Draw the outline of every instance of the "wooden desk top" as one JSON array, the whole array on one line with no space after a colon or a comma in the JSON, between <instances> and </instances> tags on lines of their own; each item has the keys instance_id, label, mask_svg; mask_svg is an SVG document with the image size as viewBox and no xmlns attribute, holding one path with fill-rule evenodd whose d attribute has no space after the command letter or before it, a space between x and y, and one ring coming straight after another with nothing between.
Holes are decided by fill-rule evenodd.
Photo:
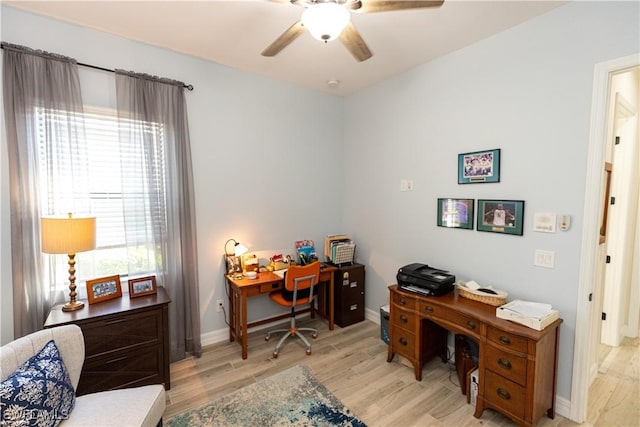
<instances>
[{"instance_id":1,"label":"wooden desk top","mask_svg":"<svg viewBox=\"0 0 640 427\"><path fill-rule=\"evenodd\" d=\"M240 278L236 278L232 275L227 274L226 277L233 285L238 287L257 286L267 284L275 283L283 280L283 278L273 272L267 271L258 273L256 279L250 279L244 276ZM326 266L321 268L320 275L320 280L327 280L322 277L329 273L333 273L337 268L326 264Z\"/></svg>"},{"instance_id":2,"label":"wooden desk top","mask_svg":"<svg viewBox=\"0 0 640 427\"><path fill-rule=\"evenodd\" d=\"M459 296L457 289L442 296L428 296L401 289L398 285L393 285L389 287L394 289L398 292L411 298L417 298L430 304L437 305L453 309L460 313L473 317L489 325L491 325L501 330L532 339L539 340L545 335L552 332L564 320L560 318L541 331L536 330L505 319L498 318L496 315L496 307L466 298Z\"/></svg>"}]
</instances>

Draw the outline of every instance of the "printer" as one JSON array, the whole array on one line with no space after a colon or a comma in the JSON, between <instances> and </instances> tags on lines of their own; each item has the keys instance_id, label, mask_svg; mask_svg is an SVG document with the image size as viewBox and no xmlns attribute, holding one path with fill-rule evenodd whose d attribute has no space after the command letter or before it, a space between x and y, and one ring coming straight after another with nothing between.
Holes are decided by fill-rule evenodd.
<instances>
[{"instance_id":1,"label":"printer","mask_svg":"<svg viewBox=\"0 0 640 427\"><path fill-rule=\"evenodd\" d=\"M454 289L455 276L446 271L433 268L425 264L417 263L413 263L400 268L396 276L399 287L408 290L426 295L437 296L446 294Z\"/></svg>"}]
</instances>

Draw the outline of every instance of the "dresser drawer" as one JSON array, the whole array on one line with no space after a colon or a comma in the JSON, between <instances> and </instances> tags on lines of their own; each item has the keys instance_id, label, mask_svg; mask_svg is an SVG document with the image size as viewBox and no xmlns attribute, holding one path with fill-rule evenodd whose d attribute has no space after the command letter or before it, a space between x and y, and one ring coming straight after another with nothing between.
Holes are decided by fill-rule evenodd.
<instances>
[{"instance_id":1,"label":"dresser drawer","mask_svg":"<svg viewBox=\"0 0 640 427\"><path fill-rule=\"evenodd\" d=\"M490 344L486 345L485 362L485 368L489 369L494 372L499 374L521 385L526 386L526 375L527 361L525 357L515 355L504 351Z\"/></svg>"},{"instance_id":2,"label":"dresser drawer","mask_svg":"<svg viewBox=\"0 0 640 427\"><path fill-rule=\"evenodd\" d=\"M524 418L525 398L525 388L494 373L489 370L484 370L485 375L484 386L484 397L488 402L520 419Z\"/></svg>"},{"instance_id":3,"label":"dresser drawer","mask_svg":"<svg viewBox=\"0 0 640 427\"><path fill-rule=\"evenodd\" d=\"M99 391L153 384L163 383L164 379L161 375L164 364L163 353L161 348L152 345L139 347L132 351L123 351L111 353L106 356L89 358L85 360L77 392L81 395Z\"/></svg>"},{"instance_id":4,"label":"dresser drawer","mask_svg":"<svg viewBox=\"0 0 640 427\"><path fill-rule=\"evenodd\" d=\"M394 324L391 324L390 344L392 345L394 351L406 357L411 360L415 360L416 339L416 335L408 330L398 327Z\"/></svg>"},{"instance_id":5,"label":"dresser drawer","mask_svg":"<svg viewBox=\"0 0 640 427\"><path fill-rule=\"evenodd\" d=\"M462 331L472 334L479 334L480 325L478 321L455 310L446 308L429 302L430 301L420 301L419 306L419 312L423 315L440 319L450 322L460 327Z\"/></svg>"},{"instance_id":6,"label":"dresser drawer","mask_svg":"<svg viewBox=\"0 0 640 427\"><path fill-rule=\"evenodd\" d=\"M392 292L393 303L401 307L412 310L416 309L417 304L415 298L404 295L396 292Z\"/></svg>"},{"instance_id":7,"label":"dresser drawer","mask_svg":"<svg viewBox=\"0 0 640 427\"><path fill-rule=\"evenodd\" d=\"M160 311L149 311L140 313L108 318L103 320L95 320L89 323L81 324L85 343L85 358L90 357L127 348L148 344L156 344L162 341L162 319Z\"/></svg>"},{"instance_id":8,"label":"dresser drawer","mask_svg":"<svg viewBox=\"0 0 640 427\"><path fill-rule=\"evenodd\" d=\"M417 327L418 317L415 313L410 312L394 307L390 320L392 324L407 330L415 333Z\"/></svg>"},{"instance_id":9,"label":"dresser drawer","mask_svg":"<svg viewBox=\"0 0 640 427\"><path fill-rule=\"evenodd\" d=\"M489 327L487 331L487 336L488 340L501 346L507 348L527 354L528 341L526 338L503 331L500 330L493 327Z\"/></svg>"}]
</instances>

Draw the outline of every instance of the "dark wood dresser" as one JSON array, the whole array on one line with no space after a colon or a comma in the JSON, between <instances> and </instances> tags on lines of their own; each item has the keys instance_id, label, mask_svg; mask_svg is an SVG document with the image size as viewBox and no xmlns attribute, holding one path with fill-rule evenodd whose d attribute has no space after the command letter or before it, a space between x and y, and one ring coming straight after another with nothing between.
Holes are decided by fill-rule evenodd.
<instances>
[{"instance_id":1,"label":"dark wood dresser","mask_svg":"<svg viewBox=\"0 0 640 427\"><path fill-rule=\"evenodd\" d=\"M82 329L85 345L85 359L77 391L78 395L114 389L153 384L164 384L166 390L170 390L168 304L171 302L164 288L158 287L157 294L139 297L131 299L126 295L120 298L89 305L86 301L83 309L71 312L62 312L62 305L53 307L44 325L47 328L68 324L76 324Z\"/></svg>"},{"instance_id":2,"label":"dark wood dresser","mask_svg":"<svg viewBox=\"0 0 640 427\"><path fill-rule=\"evenodd\" d=\"M479 385L474 417L480 417L485 408L492 408L523 426L533 426L545 414L551 418L555 417L555 407L559 329L562 319L557 320L541 332L494 316L496 307L458 296L457 291L439 297L425 296L400 289L397 285L390 286L390 338L387 361L391 362L397 352L413 363L416 380L421 380L423 364L431 357L443 354L447 331L468 336L478 343Z\"/></svg>"}]
</instances>

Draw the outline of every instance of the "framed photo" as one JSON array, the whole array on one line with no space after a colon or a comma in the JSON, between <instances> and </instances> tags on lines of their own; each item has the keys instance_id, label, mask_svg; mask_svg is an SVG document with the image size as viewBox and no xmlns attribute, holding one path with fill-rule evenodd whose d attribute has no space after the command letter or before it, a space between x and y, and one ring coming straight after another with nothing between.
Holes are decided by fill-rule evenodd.
<instances>
[{"instance_id":1,"label":"framed photo","mask_svg":"<svg viewBox=\"0 0 640 427\"><path fill-rule=\"evenodd\" d=\"M154 294L158 293L157 292L156 276L149 276L145 277L133 279L129 279L128 283L129 285L129 294L130 298L140 297L141 296Z\"/></svg>"},{"instance_id":2,"label":"framed photo","mask_svg":"<svg viewBox=\"0 0 640 427\"><path fill-rule=\"evenodd\" d=\"M500 182L500 149L489 150L460 154L458 156L458 184L481 183L489 183Z\"/></svg>"},{"instance_id":3,"label":"framed photo","mask_svg":"<svg viewBox=\"0 0 640 427\"><path fill-rule=\"evenodd\" d=\"M474 199L438 198L438 208L437 225L443 227L469 229L473 229L474 211Z\"/></svg>"},{"instance_id":4,"label":"framed photo","mask_svg":"<svg viewBox=\"0 0 640 427\"><path fill-rule=\"evenodd\" d=\"M86 281L87 295L89 304L92 304L122 297L121 283L119 275L110 276Z\"/></svg>"},{"instance_id":5,"label":"framed photo","mask_svg":"<svg viewBox=\"0 0 640 427\"><path fill-rule=\"evenodd\" d=\"M477 230L491 232L516 235L523 235L524 201L508 200L486 200L478 199Z\"/></svg>"}]
</instances>

